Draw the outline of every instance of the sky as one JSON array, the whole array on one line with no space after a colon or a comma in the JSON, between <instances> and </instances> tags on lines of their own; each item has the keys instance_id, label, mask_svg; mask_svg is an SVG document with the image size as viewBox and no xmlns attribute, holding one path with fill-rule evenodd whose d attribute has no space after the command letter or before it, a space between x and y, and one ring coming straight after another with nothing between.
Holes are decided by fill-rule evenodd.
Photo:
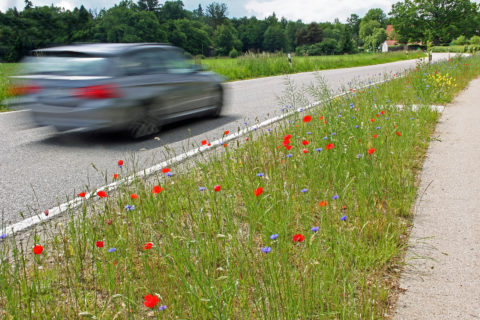
<instances>
[{"instance_id":1,"label":"sky","mask_svg":"<svg viewBox=\"0 0 480 320\"><path fill-rule=\"evenodd\" d=\"M228 17L234 17L255 16L260 19L270 16L274 11L278 18L285 17L286 19L295 21L300 19L304 22L309 23L313 21L318 22L324 22L328 21L332 22L337 17L343 22L354 12L362 18L368 10L372 8L381 8L386 14L390 11L392 4L401 0L364 0L359 2L358 0L242 0L183 0L184 8L190 11L197 8L200 3L205 10L207 5L213 2L225 3L228 8ZM110 8L121 0L31 0L34 6L53 5L70 10L83 4L87 9L91 9L99 11L104 8ZM17 7L17 9L22 10L24 6L24 0L0 0L0 11L5 12L8 8ZM160 3L165 2L160 0Z\"/></svg>"}]
</instances>

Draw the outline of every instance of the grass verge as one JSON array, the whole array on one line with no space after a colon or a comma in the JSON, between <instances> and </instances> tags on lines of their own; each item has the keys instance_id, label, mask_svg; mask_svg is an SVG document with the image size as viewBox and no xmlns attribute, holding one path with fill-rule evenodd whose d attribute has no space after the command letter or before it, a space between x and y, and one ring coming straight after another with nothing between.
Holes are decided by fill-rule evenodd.
<instances>
[{"instance_id":1,"label":"grass verge","mask_svg":"<svg viewBox=\"0 0 480 320\"><path fill-rule=\"evenodd\" d=\"M0 63L0 112L8 111L8 107L3 104L2 103L3 100L8 97L8 95L9 81L8 76L12 75L18 64L12 63Z\"/></svg>"},{"instance_id":2,"label":"grass verge","mask_svg":"<svg viewBox=\"0 0 480 320\"><path fill-rule=\"evenodd\" d=\"M263 77L312 71L363 66L370 65L393 62L402 60L422 58L426 55L421 52L411 52L407 55L403 52L394 52L390 53L360 54L349 55L327 56L292 57L292 65L289 65L286 55L282 54L249 54L235 59L225 58L220 58L204 59L197 62L207 66L212 70L226 77L229 81L240 80Z\"/></svg>"},{"instance_id":3,"label":"grass verge","mask_svg":"<svg viewBox=\"0 0 480 320\"><path fill-rule=\"evenodd\" d=\"M75 319L79 318L114 319L365 319L383 318L391 286L386 277L394 259L400 255L417 189L415 179L439 115L427 107L398 109L395 105L438 104L447 102L480 73L480 56L474 56L437 64L421 66L404 77L381 85L373 85L332 100L321 107L298 113L290 119L250 136L235 148L230 145L223 147L224 152L201 156L195 163L182 171L173 166L147 182L140 180L119 190L116 195L108 194L98 201L85 200L81 211L62 225L56 223L50 231L32 235L35 249L27 242L5 236L0 245L0 315L2 319ZM325 87L311 89L320 98L325 98ZM125 177L131 164L125 163L118 173Z\"/></svg>"}]
</instances>

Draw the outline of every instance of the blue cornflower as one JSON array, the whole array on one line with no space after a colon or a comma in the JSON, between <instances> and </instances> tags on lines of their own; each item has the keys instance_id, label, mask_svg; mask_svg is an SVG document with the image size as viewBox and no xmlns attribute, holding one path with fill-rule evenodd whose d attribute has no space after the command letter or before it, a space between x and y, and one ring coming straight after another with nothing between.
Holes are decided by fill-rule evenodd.
<instances>
[{"instance_id":1,"label":"blue cornflower","mask_svg":"<svg viewBox=\"0 0 480 320\"><path fill-rule=\"evenodd\" d=\"M358 128L359 126L360 125L355 125L354 128Z\"/></svg>"},{"instance_id":2,"label":"blue cornflower","mask_svg":"<svg viewBox=\"0 0 480 320\"><path fill-rule=\"evenodd\" d=\"M306 193L308 190L309 189L305 188L301 190L302 193Z\"/></svg>"},{"instance_id":3,"label":"blue cornflower","mask_svg":"<svg viewBox=\"0 0 480 320\"><path fill-rule=\"evenodd\" d=\"M311 132L308 132L305 134L310 135L311 135Z\"/></svg>"},{"instance_id":4,"label":"blue cornflower","mask_svg":"<svg viewBox=\"0 0 480 320\"><path fill-rule=\"evenodd\" d=\"M412 117L409 119L413 120L415 118Z\"/></svg>"},{"instance_id":5,"label":"blue cornflower","mask_svg":"<svg viewBox=\"0 0 480 320\"><path fill-rule=\"evenodd\" d=\"M329 138L326 136L321 139L326 140Z\"/></svg>"},{"instance_id":6,"label":"blue cornflower","mask_svg":"<svg viewBox=\"0 0 480 320\"><path fill-rule=\"evenodd\" d=\"M286 157L288 158L290 158L294 155L290 154L287 154Z\"/></svg>"},{"instance_id":7,"label":"blue cornflower","mask_svg":"<svg viewBox=\"0 0 480 320\"><path fill-rule=\"evenodd\" d=\"M317 152L319 152L323 150L322 148L319 148L315 149Z\"/></svg>"},{"instance_id":8,"label":"blue cornflower","mask_svg":"<svg viewBox=\"0 0 480 320\"><path fill-rule=\"evenodd\" d=\"M264 175L264 173L257 173L258 178L259 177L263 177Z\"/></svg>"},{"instance_id":9,"label":"blue cornflower","mask_svg":"<svg viewBox=\"0 0 480 320\"><path fill-rule=\"evenodd\" d=\"M389 120L388 116L387 118L384 119Z\"/></svg>"},{"instance_id":10,"label":"blue cornflower","mask_svg":"<svg viewBox=\"0 0 480 320\"><path fill-rule=\"evenodd\" d=\"M3 239L7 237L8 236L4 233L3 233L0 235L0 239Z\"/></svg>"},{"instance_id":11,"label":"blue cornflower","mask_svg":"<svg viewBox=\"0 0 480 320\"><path fill-rule=\"evenodd\" d=\"M265 253L267 253L271 252L271 247L264 247L260 249L262 250L261 251Z\"/></svg>"},{"instance_id":12,"label":"blue cornflower","mask_svg":"<svg viewBox=\"0 0 480 320\"><path fill-rule=\"evenodd\" d=\"M128 211L131 211L135 209L135 205L131 205L131 206L127 204L127 206L126 204L124 208Z\"/></svg>"},{"instance_id":13,"label":"blue cornflower","mask_svg":"<svg viewBox=\"0 0 480 320\"><path fill-rule=\"evenodd\" d=\"M311 231L316 232L320 229L319 228L318 226L315 226L311 228Z\"/></svg>"},{"instance_id":14,"label":"blue cornflower","mask_svg":"<svg viewBox=\"0 0 480 320\"><path fill-rule=\"evenodd\" d=\"M378 127L376 127L377 130L381 128L379 125Z\"/></svg>"},{"instance_id":15,"label":"blue cornflower","mask_svg":"<svg viewBox=\"0 0 480 320\"><path fill-rule=\"evenodd\" d=\"M352 103L350 103L350 108L354 108L354 104Z\"/></svg>"},{"instance_id":16,"label":"blue cornflower","mask_svg":"<svg viewBox=\"0 0 480 320\"><path fill-rule=\"evenodd\" d=\"M330 134L333 136L336 135L336 132L334 132Z\"/></svg>"},{"instance_id":17,"label":"blue cornflower","mask_svg":"<svg viewBox=\"0 0 480 320\"><path fill-rule=\"evenodd\" d=\"M279 236L279 234L272 234L270 237L271 240L276 240Z\"/></svg>"},{"instance_id":18,"label":"blue cornflower","mask_svg":"<svg viewBox=\"0 0 480 320\"><path fill-rule=\"evenodd\" d=\"M341 113L340 115L339 113L338 118L342 117Z\"/></svg>"},{"instance_id":19,"label":"blue cornflower","mask_svg":"<svg viewBox=\"0 0 480 320\"><path fill-rule=\"evenodd\" d=\"M114 248L111 248L107 251L110 253L112 253L116 251L118 249Z\"/></svg>"},{"instance_id":20,"label":"blue cornflower","mask_svg":"<svg viewBox=\"0 0 480 320\"><path fill-rule=\"evenodd\" d=\"M338 199L340 197L337 195L335 195L331 198L334 200Z\"/></svg>"},{"instance_id":21,"label":"blue cornflower","mask_svg":"<svg viewBox=\"0 0 480 320\"><path fill-rule=\"evenodd\" d=\"M299 112L303 112L303 108L299 108L298 111Z\"/></svg>"},{"instance_id":22,"label":"blue cornflower","mask_svg":"<svg viewBox=\"0 0 480 320\"><path fill-rule=\"evenodd\" d=\"M363 154L360 154L360 153L356 155L356 157L357 159L363 156Z\"/></svg>"},{"instance_id":23,"label":"blue cornflower","mask_svg":"<svg viewBox=\"0 0 480 320\"><path fill-rule=\"evenodd\" d=\"M166 305L162 305L157 309L160 311L162 311L166 309L168 307Z\"/></svg>"},{"instance_id":24,"label":"blue cornflower","mask_svg":"<svg viewBox=\"0 0 480 320\"><path fill-rule=\"evenodd\" d=\"M355 119L354 115L353 117L352 115L352 119Z\"/></svg>"},{"instance_id":25,"label":"blue cornflower","mask_svg":"<svg viewBox=\"0 0 480 320\"><path fill-rule=\"evenodd\" d=\"M268 128L267 131L270 132L271 130L272 129Z\"/></svg>"},{"instance_id":26,"label":"blue cornflower","mask_svg":"<svg viewBox=\"0 0 480 320\"><path fill-rule=\"evenodd\" d=\"M173 176L173 173L172 172L168 172L167 171L166 176L169 177Z\"/></svg>"},{"instance_id":27,"label":"blue cornflower","mask_svg":"<svg viewBox=\"0 0 480 320\"><path fill-rule=\"evenodd\" d=\"M341 221L345 221L347 218L347 216L345 215L340 218Z\"/></svg>"},{"instance_id":28,"label":"blue cornflower","mask_svg":"<svg viewBox=\"0 0 480 320\"><path fill-rule=\"evenodd\" d=\"M206 190L206 187L199 187L198 189L199 191L203 191Z\"/></svg>"},{"instance_id":29,"label":"blue cornflower","mask_svg":"<svg viewBox=\"0 0 480 320\"><path fill-rule=\"evenodd\" d=\"M317 113L314 113L314 115L317 115Z\"/></svg>"},{"instance_id":30,"label":"blue cornflower","mask_svg":"<svg viewBox=\"0 0 480 320\"><path fill-rule=\"evenodd\" d=\"M245 121L244 124L245 125L247 125L249 123Z\"/></svg>"}]
</instances>

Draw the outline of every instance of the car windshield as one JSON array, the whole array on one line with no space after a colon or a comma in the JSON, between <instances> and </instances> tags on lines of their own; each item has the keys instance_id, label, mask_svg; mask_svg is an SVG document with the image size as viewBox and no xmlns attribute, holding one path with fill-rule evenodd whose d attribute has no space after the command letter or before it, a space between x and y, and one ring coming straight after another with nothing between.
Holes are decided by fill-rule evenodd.
<instances>
[{"instance_id":1,"label":"car windshield","mask_svg":"<svg viewBox=\"0 0 480 320\"><path fill-rule=\"evenodd\" d=\"M38 57L30 57L25 59L20 72L22 74L27 74L34 75L32 74L42 75L44 74L70 76L99 76L106 75L108 64L109 63L107 59L102 57L84 57L52 56L40 56Z\"/></svg>"}]
</instances>

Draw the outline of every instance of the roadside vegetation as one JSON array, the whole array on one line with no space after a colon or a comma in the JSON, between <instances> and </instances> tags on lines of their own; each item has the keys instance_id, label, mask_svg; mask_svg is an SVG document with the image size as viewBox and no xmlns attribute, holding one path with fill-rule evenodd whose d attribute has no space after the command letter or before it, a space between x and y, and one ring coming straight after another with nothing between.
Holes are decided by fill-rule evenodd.
<instances>
[{"instance_id":1,"label":"roadside vegetation","mask_svg":"<svg viewBox=\"0 0 480 320\"><path fill-rule=\"evenodd\" d=\"M381 53L327 56L292 56L292 64L290 65L286 54L248 54L235 59L225 58L213 58L197 60L197 62L224 76L230 81L295 73L340 68L345 68L378 64L410 59L422 58L426 55L422 52L411 52L407 55L403 52L395 52L391 53Z\"/></svg>"},{"instance_id":2,"label":"roadside vegetation","mask_svg":"<svg viewBox=\"0 0 480 320\"><path fill-rule=\"evenodd\" d=\"M405 247L407 231L417 190L416 177L438 117L429 105L446 103L480 73L480 56L473 56L430 65L419 65L417 69L385 84L346 88L347 95L329 100L321 106L295 113L286 121L258 130L234 143L217 147L221 152L205 153L192 164L166 168L146 182L139 179L111 194L93 190L95 200L84 198L81 210L70 212L68 219L45 225L28 240L0 234L0 318L5 319L148 319L378 319L384 316L393 284L391 272ZM283 99L285 112L305 106L298 92L292 89ZM134 165L119 158L117 176L107 180L121 179L135 171ZM320 82L307 93L317 99L328 98L328 89ZM78 191L78 197L85 197L86 188ZM209 141L199 139L198 145L208 145Z\"/></svg>"},{"instance_id":3,"label":"roadside vegetation","mask_svg":"<svg viewBox=\"0 0 480 320\"><path fill-rule=\"evenodd\" d=\"M15 69L16 69L17 64L11 63L0 63L0 112L7 111L8 111L8 108L2 102L3 100L9 96L9 81L8 76L12 75L13 74Z\"/></svg>"}]
</instances>

